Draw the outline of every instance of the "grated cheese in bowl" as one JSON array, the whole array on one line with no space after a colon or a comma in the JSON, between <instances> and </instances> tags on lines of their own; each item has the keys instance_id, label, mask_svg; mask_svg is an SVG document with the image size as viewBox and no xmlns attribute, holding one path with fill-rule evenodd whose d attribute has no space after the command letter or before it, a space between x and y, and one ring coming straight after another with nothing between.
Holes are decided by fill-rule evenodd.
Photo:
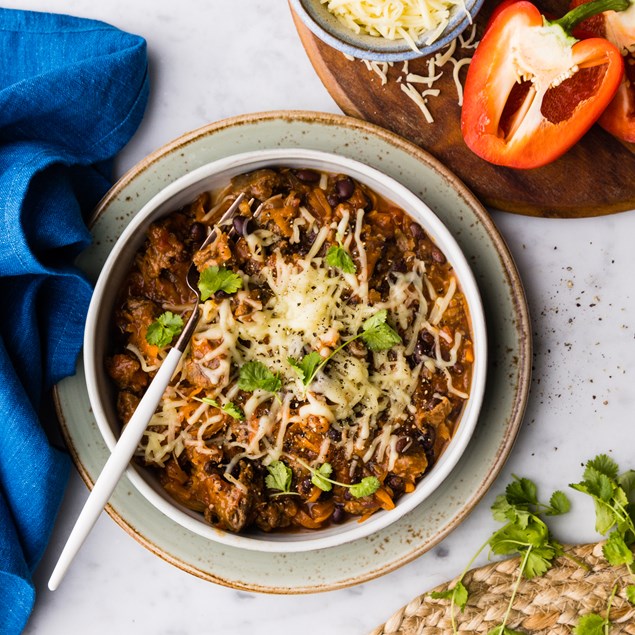
<instances>
[{"instance_id":1,"label":"grated cheese in bowl","mask_svg":"<svg viewBox=\"0 0 635 635\"><path fill-rule=\"evenodd\" d=\"M467 16L470 23L472 19L463 0L320 0L322 4L348 28L357 33L393 40L403 39L413 51L419 52L421 44L428 46L435 42L444 32L450 21L451 9L458 6Z\"/></svg>"}]
</instances>

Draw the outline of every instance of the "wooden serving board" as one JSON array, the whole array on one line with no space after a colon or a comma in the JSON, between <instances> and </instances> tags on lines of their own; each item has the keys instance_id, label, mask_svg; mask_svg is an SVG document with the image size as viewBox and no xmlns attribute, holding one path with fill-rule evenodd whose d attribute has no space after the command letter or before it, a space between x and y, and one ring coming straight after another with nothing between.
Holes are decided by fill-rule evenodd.
<instances>
[{"instance_id":1,"label":"wooden serving board","mask_svg":"<svg viewBox=\"0 0 635 635\"><path fill-rule=\"evenodd\" d=\"M486 205L506 211L536 216L570 218L604 215L635 208L635 145L620 142L597 126L593 127L578 144L558 160L539 169L517 170L496 166L483 161L466 147L460 131L460 111L455 83L452 77L453 65L450 61L442 67L443 75L433 86L441 90L439 97L429 97L427 105L435 121L427 124L417 105L403 93L397 77L402 76L403 63L396 61L388 71L388 82L384 85L376 73L368 70L362 61L349 59L314 36L294 14L294 21L305 49L318 75L331 95L346 114L370 121L394 132L415 143L435 156L457 174ZM498 0L487 0L477 18L477 38L481 37L484 26ZM540 0L541 9L553 15L563 15L568 3L562 0ZM409 61L409 72L427 76L427 57ZM457 49L456 58L472 56L474 49ZM465 65L459 72L463 84L468 69ZM417 83L420 91L427 87Z\"/></svg>"}]
</instances>

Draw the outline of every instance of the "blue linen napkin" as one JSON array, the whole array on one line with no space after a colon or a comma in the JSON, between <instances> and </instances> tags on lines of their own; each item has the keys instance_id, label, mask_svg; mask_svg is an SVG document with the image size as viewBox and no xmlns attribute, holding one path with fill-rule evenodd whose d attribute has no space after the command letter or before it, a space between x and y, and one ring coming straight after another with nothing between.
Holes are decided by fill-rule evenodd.
<instances>
[{"instance_id":1,"label":"blue linen napkin","mask_svg":"<svg viewBox=\"0 0 635 635\"><path fill-rule=\"evenodd\" d=\"M103 23L59 15L0 9L0 230L0 635L20 633L31 611L35 594L31 575L45 549L68 476L70 462L66 454L51 447L37 417L51 403L46 399L53 384L73 372L81 345L85 318L92 287L70 263L91 238L81 215L93 208L109 187L111 158L124 146L139 125L147 102L148 87L146 41Z\"/></svg>"}]
</instances>

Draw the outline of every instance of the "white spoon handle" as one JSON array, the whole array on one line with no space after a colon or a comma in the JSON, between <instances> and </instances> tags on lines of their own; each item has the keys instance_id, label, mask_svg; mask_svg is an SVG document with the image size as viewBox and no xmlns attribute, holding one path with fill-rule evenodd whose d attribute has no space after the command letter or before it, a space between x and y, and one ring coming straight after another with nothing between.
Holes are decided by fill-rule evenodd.
<instances>
[{"instance_id":1,"label":"white spoon handle","mask_svg":"<svg viewBox=\"0 0 635 635\"><path fill-rule=\"evenodd\" d=\"M125 427L112 453L97 480L75 524L48 582L49 590L56 590L72 561L90 532L128 465L151 418L178 364L183 353L175 347L171 350L153 379L131 418Z\"/></svg>"}]
</instances>

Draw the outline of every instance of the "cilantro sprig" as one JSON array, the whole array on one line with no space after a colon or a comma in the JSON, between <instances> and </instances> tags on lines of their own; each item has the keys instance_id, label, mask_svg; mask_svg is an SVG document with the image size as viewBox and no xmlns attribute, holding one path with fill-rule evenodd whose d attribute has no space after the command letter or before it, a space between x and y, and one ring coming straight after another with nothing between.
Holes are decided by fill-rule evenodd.
<instances>
[{"instance_id":1,"label":"cilantro sprig","mask_svg":"<svg viewBox=\"0 0 635 635\"><path fill-rule=\"evenodd\" d=\"M277 492L270 496L275 497L285 494L290 495L299 495L299 493L291 491L292 477L292 470L283 462L279 460L275 460L267 466L268 475L265 478L265 484L268 489L277 490Z\"/></svg>"},{"instance_id":2,"label":"cilantro sprig","mask_svg":"<svg viewBox=\"0 0 635 635\"><path fill-rule=\"evenodd\" d=\"M348 488L352 496L356 498L360 498L368 496L376 492L381 485L380 481L374 476L368 476L363 478L359 483L353 484L344 483L331 479L332 467L330 463L326 462L322 464L319 468L314 468L298 458L299 463L312 474L311 483L323 491L331 491L333 485L336 485Z\"/></svg>"},{"instance_id":3,"label":"cilantro sprig","mask_svg":"<svg viewBox=\"0 0 635 635\"><path fill-rule=\"evenodd\" d=\"M327 358L322 358L319 353L314 351L299 359L288 357L288 362L297 373L305 387L310 385L317 374L338 352L357 339L362 339L370 350L376 352L389 349L403 341L400 336L387 322L387 310L381 309L363 322L361 331L341 344Z\"/></svg>"},{"instance_id":4,"label":"cilantro sprig","mask_svg":"<svg viewBox=\"0 0 635 635\"><path fill-rule=\"evenodd\" d=\"M183 328L184 324L183 318L179 315L174 314L170 311L166 311L149 326L146 333L146 340L149 344L163 348L170 344L175 336L180 334Z\"/></svg>"},{"instance_id":5,"label":"cilantro sprig","mask_svg":"<svg viewBox=\"0 0 635 635\"><path fill-rule=\"evenodd\" d=\"M582 481L569 485L574 489L593 497L596 515L596 530L605 536L612 530L603 553L611 565L633 564L633 556L627 546L635 542L635 505L631 500L635 495L635 473L633 469L619 476L618 464L607 456L602 454L587 462ZM626 550L630 553L630 557L625 554Z\"/></svg>"},{"instance_id":6,"label":"cilantro sprig","mask_svg":"<svg viewBox=\"0 0 635 635\"><path fill-rule=\"evenodd\" d=\"M326 254L325 259L326 263L331 267L340 269L345 273L356 273L357 269L354 262L349 254L340 242L339 245L334 245L329 248Z\"/></svg>"},{"instance_id":7,"label":"cilantro sprig","mask_svg":"<svg viewBox=\"0 0 635 635\"><path fill-rule=\"evenodd\" d=\"M214 399L206 397L200 398L194 397L195 400L208 404L218 409L227 414L236 420L243 421L245 417L243 410L233 402L229 401L222 405Z\"/></svg>"},{"instance_id":8,"label":"cilantro sprig","mask_svg":"<svg viewBox=\"0 0 635 635\"><path fill-rule=\"evenodd\" d=\"M256 361L251 361L244 364L240 369L239 373L238 388L247 392L251 392L260 389L273 393L277 393L282 388L282 382L279 373L272 373L262 362Z\"/></svg>"},{"instance_id":9,"label":"cilantro sprig","mask_svg":"<svg viewBox=\"0 0 635 635\"><path fill-rule=\"evenodd\" d=\"M508 555L517 554L521 556L521 563L509 603L501 624L490 631L487 635L514 635L515 631L506 626L520 582L523 576L528 579L543 575L551 568L556 557L563 554L562 546L551 537L550 531L540 515L559 515L568 512L571 504L563 492L557 491L552 494L548 505L538 501L536 485L528 479L514 476L514 480L507 486L505 493L497 497L492 507L493 516L498 521L506 524L498 530L481 546L460 575L454 586L444 592L431 592L431 597L438 599L450 599L450 610L453 633L458 633L455 618L455 605L462 611L467 603L470 594L462 581L472 564L485 548L489 547L491 552L498 555Z\"/></svg>"},{"instance_id":10,"label":"cilantro sprig","mask_svg":"<svg viewBox=\"0 0 635 635\"><path fill-rule=\"evenodd\" d=\"M635 566L633 553L631 547L635 541L635 471L630 470L620 475L618 464L605 454L600 454L586 463L582 481L569 486L593 498L596 516L595 530L609 537L603 546L603 553L607 561L614 566L626 565L635 582ZM627 589L627 596L632 603L635 598L635 585L630 585Z\"/></svg>"},{"instance_id":11,"label":"cilantro sprig","mask_svg":"<svg viewBox=\"0 0 635 635\"><path fill-rule=\"evenodd\" d=\"M611 626L610 617L610 612L613 600L619 586L615 585L608 599L606 613L605 617L595 613L588 614L581 617L577 625L573 630L573 635L608 635Z\"/></svg>"},{"instance_id":12,"label":"cilantro sprig","mask_svg":"<svg viewBox=\"0 0 635 635\"><path fill-rule=\"evenodd\" d=\"M201 299L203 302L219 291L231 294L235 293L242 288L243 284L242 278L236 273L225 267L211 266L203 271L200 275L198 283L198 287L201 293Z\"/></svg>"}]
</instances>

